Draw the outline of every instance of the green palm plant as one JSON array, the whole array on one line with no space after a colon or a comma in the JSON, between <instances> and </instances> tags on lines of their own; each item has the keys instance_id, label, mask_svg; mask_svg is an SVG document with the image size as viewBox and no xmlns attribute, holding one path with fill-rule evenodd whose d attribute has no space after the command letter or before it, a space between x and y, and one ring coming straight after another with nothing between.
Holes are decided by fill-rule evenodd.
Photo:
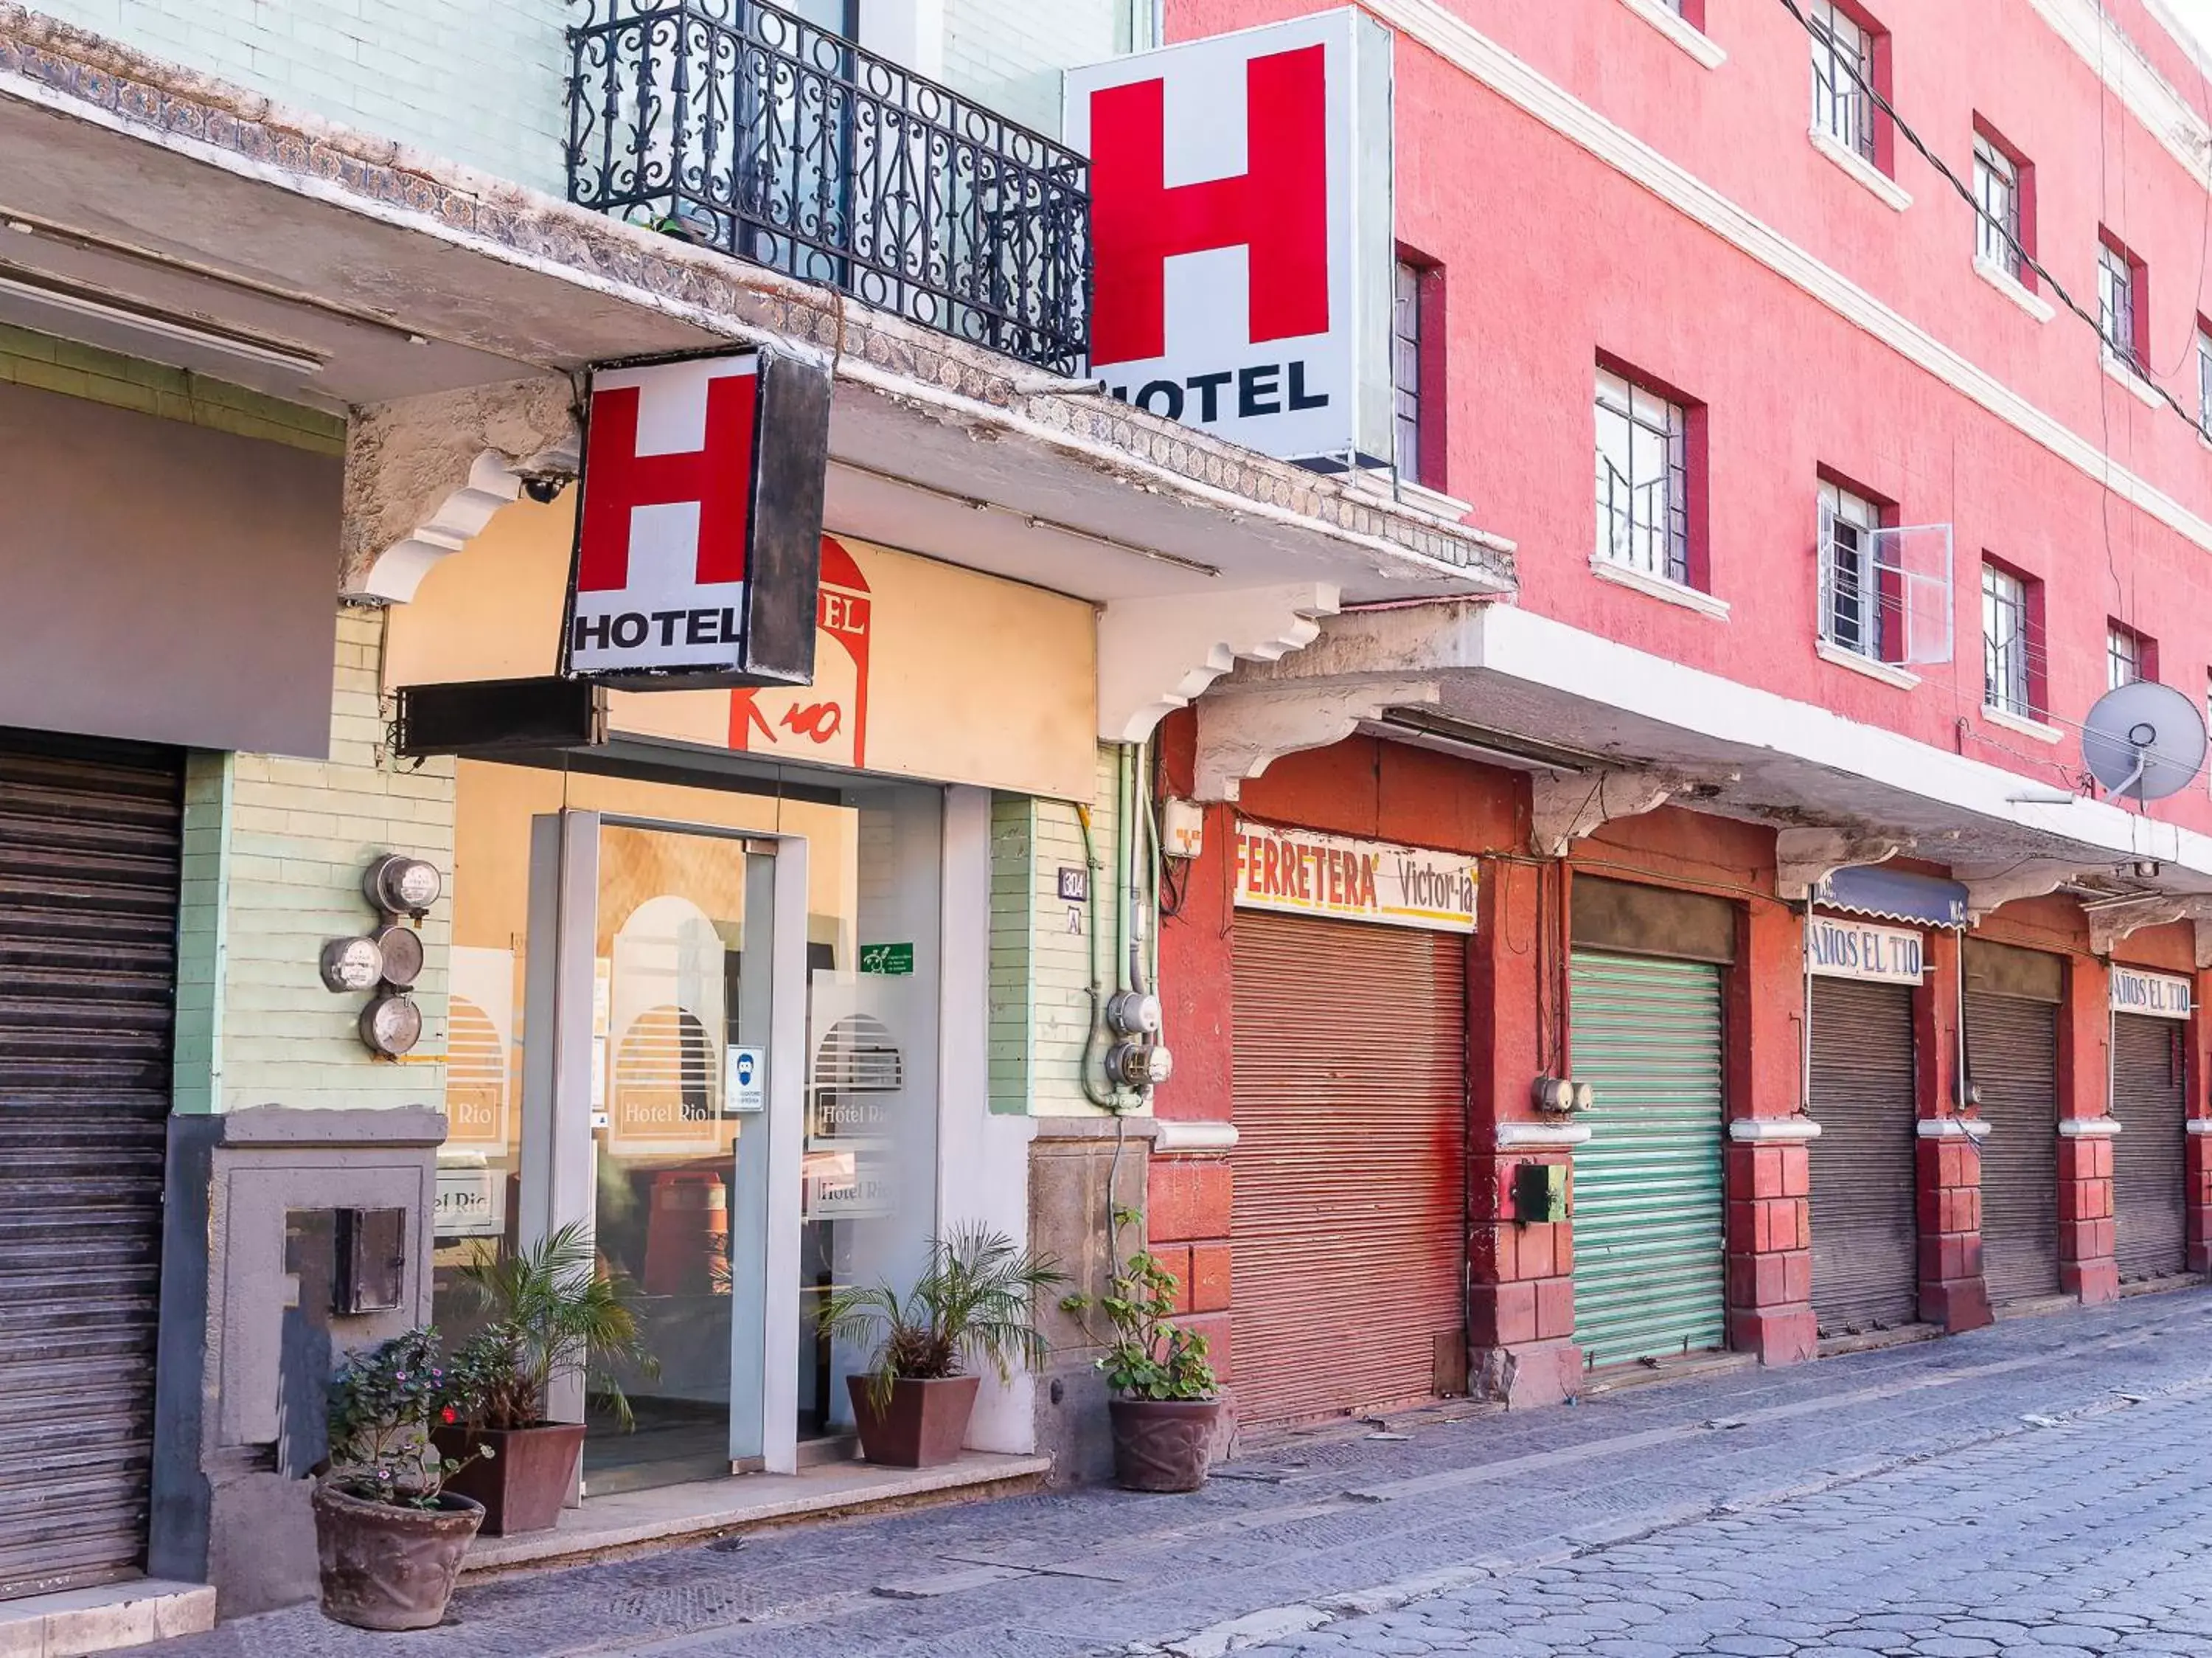
<instances>
[{"instance_id":1,"label":"green palm plant","mask_svg":"<svg viewBox=\"0 0 2212 1658\"><path fill-rule=\"evenodd\" d=\"M489 1322L455 1356L466 1403L459 1413L470 1427L513 1430L544 1421L548 1399L555 1381L580 1374L609 1405L625 1430L633 1424L632 1411L612 1367L626 1365L647 1376L657 1374L657 1362L644 1344L629 1281L599 1271L591 1236L581 1223L570 1223L532 1244L483 1256L462 1269L462 1280Z\"/></svg>"},{"instance_id":2,"label":"green palm plant","mask_svg":"<svg viewBox=\"0 0 2212 1658\"><path fill-rule=\"evenodd\" d=\"M971 1222L930 1240L924 1270L904 1297L889 1283L843 1288L829 1297L820 1312L821 1326L836 1339L860 1346L875 1343L866 1373L868 1397L877 1411L886 1409L897 1379L934 1380L965 1374L968 1364L988 1362L1006 1381L1017 1367L1033 1369L1042 1363L1048 1348L1036 1323L1039 1295L1066 1281L1054 1259L1019 1247L1006 1234Z\"/></svg>"}]
</instances>

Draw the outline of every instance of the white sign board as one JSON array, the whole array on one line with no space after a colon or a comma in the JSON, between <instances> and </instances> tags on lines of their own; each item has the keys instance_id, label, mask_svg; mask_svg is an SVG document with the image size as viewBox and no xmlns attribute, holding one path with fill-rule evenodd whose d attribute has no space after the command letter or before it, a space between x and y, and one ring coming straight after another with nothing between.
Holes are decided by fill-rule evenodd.
<instances>
[{"instance_id":1,"label":"white sign board","mask_svg":"<svg viewBox=\"0 0 2212 1658\"><path fill-rule=\"evenodd\" d=\"M1924 967L1924 939L1918 931L1815 914L1808 917L1805 944L1806 970L1813 975L1897 984L1921 984Z\"/></svg>"},{"instance_id":2,"label":"white sign board","mask_svg":"<svg viewBox=\"0 0 2212 1658\"><path fill-rule=\"evenodd\" d=\"M759 1113L766 1110L767 1058L763 1048L734 1046L726 1049L725 1113L733 1115Z\"/></svg>"},{"instance_id":3,"label":"white sign board","mask_svg":"<svg viewBox=\"0 0 2212 1658\"><path fill-rule=\"evenodd\" d=\"M439 1237L499 1236L504 1230L505 1174L501 1169L477 1163L461 1165L441 1165L436 1171L434 1205L434 1234Z\"/></svg>"},{"instance_id":4,"label":"white sign board","mask_svg":"<svg viewBox=\"0 0 2212 1658\"><path fill-rule=\"evenodd\" d=\"M1478 863L1473 855L1370 842L1238 821L1235 852L1235 904L1243 907L1467 933L1476 930Z\"/></svg>"},{"instance_id":5,"label":"white sign board","mask_svg":"<svg viewBox=\"0 0 2212 1658\"><path fill-rule=\"evenodd\" d=\"M2192 1010L2191 984L2188 978L2147 972L2114 963L2110 971L2110 1006L2112 1012L2179 1020L2190 1018Z\"/></svg>"},{"instance_id":6,"label":"white sign board","mask_svg":"<svg viewBox=\"0 0 2212 1658\"><path fill-rule=\"evenodd\" d=\"M1390 307L1395 266L1392 199L1391 34L1364 14L1349 8L1121 58L1067 72L1065 85L1065 137L1089 157L1094 271L1091 372L1116 397L1277 457L1389 466L1393 434Z\"/></svg>"}]
</instances>

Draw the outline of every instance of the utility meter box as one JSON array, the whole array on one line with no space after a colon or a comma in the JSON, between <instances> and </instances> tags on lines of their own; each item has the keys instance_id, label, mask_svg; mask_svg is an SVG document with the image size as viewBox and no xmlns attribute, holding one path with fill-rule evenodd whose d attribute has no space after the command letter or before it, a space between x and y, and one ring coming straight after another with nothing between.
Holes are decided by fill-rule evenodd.
<instances>
[{"instance_id":1,"label":"utility meter box","mask_svg":"<svg viewBox=\"0 0 2212 1658\"><path fill-rule=\"evenodd\" d=\"M1524 1163L1516 1167L1513 1183L1514 1219L1522 1223L1553 1222L1567 1220L1569 1213L1569 1167L1563 1164Z\"/></svg>"}]
</instances>

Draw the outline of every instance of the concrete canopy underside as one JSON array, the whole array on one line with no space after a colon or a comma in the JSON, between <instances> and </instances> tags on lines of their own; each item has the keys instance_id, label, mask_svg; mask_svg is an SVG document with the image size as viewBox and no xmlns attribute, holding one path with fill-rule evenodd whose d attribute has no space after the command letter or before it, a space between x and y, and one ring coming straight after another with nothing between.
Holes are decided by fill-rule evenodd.
<instances>
[{"instance_id":1,"label":"concrete canopy underside","mask_svg":"<svg viewBox=\"0 0 2212 1658\"><path fill-rule=\"evenodd\" d=\"M1358 728L1524 770L1598 777L1622 771L1657 781L1645 799L1785 827L1825 827L1893 841L1913 856L1947 864L1966 879L1999 880L2024 869L2048 869L2046 890L2079 877L2115 891L2189 897L2212 893L2212 838L2098 800L2055 801L2052 789L2009 771L1801 703L1670 661L1507 605L1449 603L1343 614L1325 623L1318 642L1275 664L1244 664L1199 704L1200 791L1229 795L1278 754L1334 741ZM2136 876L2130 867L2148 860L2161 866L2155 878Z\"/></svg>"},{"instance_id":2,"label":"concrete canopy underside","mask_svg":"<svg viewBox=\"0 0 2212 1658\"><path fill-rule=\"evenodd\" d=\"M1103 603L1294 582L1324 583L1352 601L1510 590L1510 546L1097 397L1076 393L1015 361L811 286L268 107L267 101L175 70L0 3L0 214L19 234L0 235L0 320L182 366L291 399L340 410L572 373L595 362L775 340L836 362L829 520L834 529ZM310 371L157 334L21 291L55 282L317 361Z\"/></svg>"}]
</instances>

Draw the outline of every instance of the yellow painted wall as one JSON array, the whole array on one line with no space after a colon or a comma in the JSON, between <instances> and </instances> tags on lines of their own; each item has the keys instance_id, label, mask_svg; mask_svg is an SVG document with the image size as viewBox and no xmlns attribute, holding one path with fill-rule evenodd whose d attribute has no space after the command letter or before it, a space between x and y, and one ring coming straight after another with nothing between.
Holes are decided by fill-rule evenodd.
<instances>
[{"instance_id":1,"label":"yellow painted wall","mask_svg":"<svg viewBox=\"0 0 2212 1658\"><path fill-rule=\"evenodd\" d=\"M1096 760L1096 613L1085 602L840 536L872 589L872 631L867 771L1070 800L1091 798ZM550 507L524 501L501 510L478 537L428 575L413 602L393 608L385 670L386 686L549 674L554 668L573 527L573 491ZM616 693L611 723L624 733L727 747L732 692Z\"/></svg>"}]
</instances>

